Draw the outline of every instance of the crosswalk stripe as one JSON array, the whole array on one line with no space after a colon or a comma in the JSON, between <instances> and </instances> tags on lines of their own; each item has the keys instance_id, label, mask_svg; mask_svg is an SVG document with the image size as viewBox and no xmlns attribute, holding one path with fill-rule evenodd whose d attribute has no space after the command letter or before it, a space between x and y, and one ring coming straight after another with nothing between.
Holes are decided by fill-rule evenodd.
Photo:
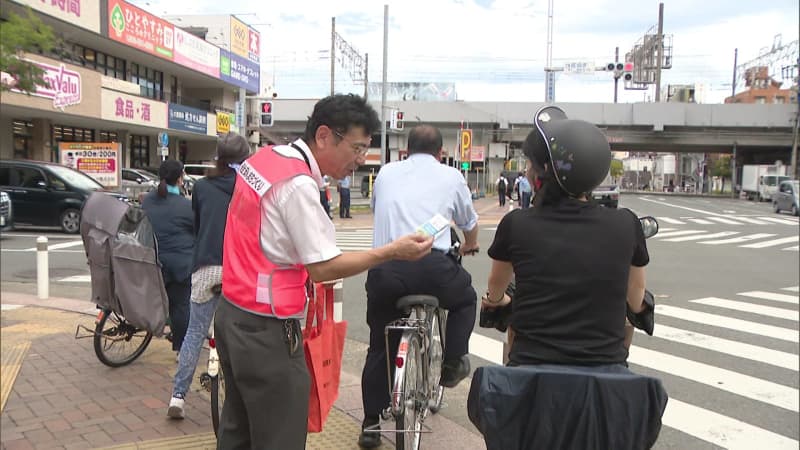
<instances>
[{"instance_id":1,"label":"crosswalk stripe","mask_svg":"<svg viewBox=\"0 0 800 450\"><path fill-rule=\"evenodd\" d=\"M75 275L77 276L72 276L59 279L58 281L61 282L82 282L86 283L91 282L91 276L89 275Z\"/></svg>"},{"instance_id":2,"label":"crosswalk stripe","mask_svg":"<svg viewBox=\"0 0 800 450\"><path fill-rule=\"evenodd\" d=\"M792 287L781 288L784 290L792 292L800 292L800 286L794 286Z\"/></svg>"},{"instance_id":3,"label":"crosswalk stripe","mask_svg":"<svg viewBox=\"0 0 800 450\"><path fill-rule=\"evenodd\" d=\"M672 224L681 225L685 224L685 222L675 219L664 217L660 217L656 220Z\"/></svg>"},{"instance_id":4,"label":"crosswalk stripe","mask_svg":"<svg viewBox=\"0 0 800 450\"><path fill-rule=\"evenodd\" d=\"M797 295L792 295L768 292L760 291L749 291L739 293L736 295L766 300L770 300L775 301L797 305L800 301ZM785 288L782 290L792 291L793 288ZM796 286L794 292L798 292Z\"/></svg>"},{"instance_id":5,"label":"crosswalk stripe","mask_svg":"<svg viewBox=\"0 0 800 450\"><path fill-rule=\"evenodd\" d=\"M701 219L692 218L687 220L698 224L705 225L710 225L715 224L712 222L707 220Z\"/></svg>"},{"instance_id":6,"label":"crosswalk stripe","mask_svg":"<svg viewBox=\"0 0 800 450\"><path fill-rule=\"evenodd\" d=\"M660 233L655 236L655 237L659 238L663 238L677 236L692 234L702 233L706 233L705 231L701 230L683 230L679 231L675 231L664 233Z\"/></svg>"},{"instance_id":7,"label":"crosswalk stripe","mask_svg":"<svg viewBox=\"0 0 800 450\"><path fill-rule=\"evenodd\" d=\"M48 244L48 250L58 250L71 247L80 246L84 245L82 240L76 240L78 241L73 241L60 243L51 245ZM36 251L37 249L36 247L32 247L24 250L25 251Z\"/></svg>"},{"instance_id":8,"label":"crosswalk stripe","mask_svg":"<svg viewBox=\"0 0 800 450\"><path fill-rule=\"evenodd\" d=\"M723 237L738 234L738 232L718 232L720 233L710 234L696 235L677 237L678 238L665 239L665 241L670 242L681 242L695 240L707 239Z\"/></svg>"},{"instance_id":9,"label":"crosswalk stripe","mask_svg":"<svg viewBox=\"0 0 800 450\"><path fill-rule=\"evenodd\" d=\"M682 344L709 350L792 370L796 372L800 370L800 360L797 355L767 348L690 331L672 327L658 323L654 329L654 337ZM643 334L644 332L637 329L636 331Z\"/></svg>"},{"instance_id":10,"label":"crosswalk stripe","mask_svg":"<svg viewBox=\"0 0 800 450\"><path fill-rule=\"evenodd\" d=\"M739 246L745 248L763 248L775 246L783 244L792 243L797 243L800 238L797 236L792 236L790 237L782 238L766 241L745 245Z\"/></svg>"},{"instance_id":11,"label":"crosswalk stripe","mask_svg":"<svg viewBox=\"0 0 800 450\"><path fill-rule=\"evenodd\" d=\"M782 218L768 217L758 217L758 219L785 225L798 225L798 222L794 221L794 220Z\"/></svg>"},{"instance_id":12,"label":"crosswalk stripe","mask_svg":"<svg viewBox=\"0 0 800 450\"><path fill-rule=\"evenodd\" d=\"M742 223L737 221L732 220L727 218L716 216L709 216L706 218L722 223L732 225L742 225Z\"/></svg>"},{"instance_id":13,"label":"crosswalk stripe","mask_svg":"<svg viewBox=\"0 0 800 450\"><path fill-rule=\"evenodd\" d=\"M788 247L781 250L785 251L800 251L800 246L794 246L792 247Z\"/></svg>"},{"instance_id":14,"label":"crosswalk stripe","mask_svg":"<svg viewBox=\"0 0 800 450\"><path fill-rule=\"evenodd\" d=\"M767 222L756 219L750 218L748 217L736 216L736 220L742 221L748 223L759 225L766 225L769 223Z\"/></svg>"},{"instance_id":15,"label":"crosswalk stripe","mask_svg":"<svg viewBox=\"0 0 800 450\"><path fill-rule=\"evenodd\" d=\"M631 346L629 353L628 361L634 364L650 368L660 372L676 376L778 407L795 412L800 412L800 391L793 388L721 368L637 346Z\"/></svg>"},{"instance_id":16,"label":"crosswalk stripe","mask_svg":"<svg viewBox=\"0 0 800 450\"><path fill-rule=\"evenodd\" d=\"M662 424L718 446L730 450L750 450L760 448L774 450L798 450L798 441L764 429L715 412L686 403L674 398L670 398L662 419Z\"/></svg>"},{"instance_id":17,"label":"crosswalk stripe","mask_svg":"<svg viewBox=\"0 0 800 450\"><path fill-rule=\"evenodd\" d=\"M712 297L708 297L690 301L694 303L727 309L755 314L770 317L778 318L797 322L800 321L800 312L786 309L767 306Z\"/></svg>"},{"instance_id":18,"label":"crosswalk stripe","mask_svg":"<svg viewBox=\"0 0 800 450\"><path fill-rule=\"evenodd\" d=\"M673 306L665 305L656 305L656 314L667 316L708 326L718 327L772 338L795 343L800 342L800 338L796 329L792 329L762 324L715 314L701 312Z\"/></svg>"},{"instance_id":19,"label":"crosswalk stripe","mask_svg":"<svg viewBox=\"0 0 800 450\"><path fill-rule=\"evenodd\" d=\"M708 241L699 242L702 244L717 245L724 244L737 243L775 236L775 234L765 233L757 233L728 239Z\"/></svg>"},{"instance_id":20,"label":"crosswalk stripe","mask_svg":"<svg viewBox=\"0 0 800 450\"><path fill-rule=\"evenodd\" d=\"M662 228L660 226L658 231L661 233L671 231L677 230L677 228Z\"/></svg>"},{"instance_id":21,"label":"crosswalk stripe","mask_svg":"<svg viewBox=\"0 0 800 450\"><path fill-rule=\"evenodd\" d=\"M495 339L473 332L469 339L469 348L470 354L477 356L496 365L503 365L503 342L499 340Z\"/></svg>"}]
</instances>

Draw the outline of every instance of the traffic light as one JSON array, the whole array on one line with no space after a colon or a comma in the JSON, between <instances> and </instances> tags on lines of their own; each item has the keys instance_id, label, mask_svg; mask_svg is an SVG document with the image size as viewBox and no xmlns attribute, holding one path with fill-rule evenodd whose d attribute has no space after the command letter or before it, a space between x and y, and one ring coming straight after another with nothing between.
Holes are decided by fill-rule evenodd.
<instances>
[{"instance_id":1,"label":"traffic light","mask_svg":"<svg viewBox=\"0 0 800 450\"><path fill-rule=\"evenodd\" d=\"M261 126L269 127L273 126L273 114L272 116L273 108L273 101L262 101L260 104L260 115L261 119L260 122Z\"/></svg>"},{"instance_id":2,"label":"traffic light","mask_svg":"<svg viewBox=\"0 0 800 450\"><path fill-rule=\"evenodd\" d=\"M396 129L399 130L403 130L404 128L404 113L401 111L397 111L396 114Z\"/></svg>"},{"instance_id":3,"label":"traffic light","mask_svg":"<svg viewBox=\"0 0 800 450\"><path fill-rule=\"evenodd\" d=\"M623 69L622 76L625 81L631 81L633 77L632 73L634 68L634 64L631 62L626 62L623 67Z\"/></svg>"},{"instance_id":4,"label":"traffic light","mask_svg":"<svg viewBox=\"0 0 800 450\"><path fill-rule=\"evenodd\" d=\"M606 65L605 69L606 71L613 72L614 78L618 79L622 76L624 67L623 63L618 63L610 62Z\"/></svg>"},{"instance_id":5,"label":"traffic light","mask_svg":"<svg viewBox=\"0 0 800 450\"><path fill-rule=\"evenodd\" d=\"M466 171L470 170L470 162L464 161L462 161L461 164L461 170L465 170Z\"/></svg>"}]
</instances>

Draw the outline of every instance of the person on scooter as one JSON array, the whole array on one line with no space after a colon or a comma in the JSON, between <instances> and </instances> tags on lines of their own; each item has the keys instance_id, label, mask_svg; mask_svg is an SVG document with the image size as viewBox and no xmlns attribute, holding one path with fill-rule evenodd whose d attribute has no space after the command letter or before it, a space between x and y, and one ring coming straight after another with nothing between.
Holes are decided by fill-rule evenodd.
<instances>
[{"instance_id":1,"label":"person on scooter","mask_svg":"<svg viewBox=\"0 0 800 450\"><path fill-rule=\"evenodd\" d=\"M513 422L491 423L491 427L504 427L502 434L484 435L487 439L514 439L524 448L550 448L557 440L559 448L588 448L610 435L633 443L641 430L654 442L660 428L659 407L662 414L667 399L658 381L645 380L625 368L628 351L625 344L626 304L634 314L644 311L645 267L649 261L644 233L637 217L630 210L604 208L590 200L592 191L607 175L612 157L606 137L595 125L584 121L571 119L558 107L547 106L536 112L534 129L524 142L523 150L528 160L527 175L537 187L533 208L513 210L500 221L488 253L492 260L487 291L482 299L482 308L490 310L508 305L511 300L506 291L513 277L516 285L510 316L511 341L508 366L537 366L530 376L522 375L510 385L523 390L520 384L537 377L537 388L516 396L526 406L515 410ZM616 390L620 385L587 382L596 371L637 379ZM544 424L549 414L557 416L564 429ZM561 375L553 378L540 374L549 370ZM596 422L596 413L605 418L603 423ZM471 405L471 414L481 414ZM505 401L509 409L516 406Z\"/></svg>"}]
</instances>

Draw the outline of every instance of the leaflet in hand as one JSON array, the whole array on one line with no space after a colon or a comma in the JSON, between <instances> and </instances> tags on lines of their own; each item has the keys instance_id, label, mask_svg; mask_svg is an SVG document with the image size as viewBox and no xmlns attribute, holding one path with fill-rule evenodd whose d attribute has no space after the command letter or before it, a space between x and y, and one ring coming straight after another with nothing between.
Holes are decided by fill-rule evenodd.
<instances>
[{"instance_id":1,"label":"leaflet in hand","mask_svg":"<svg viewBox=\"0 0 800 450\"><path fill-rule=\"evenodd\" d=\"M449 226L449 221L444 217L440 214L437 214L428 221L417 229L417 232L426 235L434 237L444 230Z\"/></svg>"}]
</instances>

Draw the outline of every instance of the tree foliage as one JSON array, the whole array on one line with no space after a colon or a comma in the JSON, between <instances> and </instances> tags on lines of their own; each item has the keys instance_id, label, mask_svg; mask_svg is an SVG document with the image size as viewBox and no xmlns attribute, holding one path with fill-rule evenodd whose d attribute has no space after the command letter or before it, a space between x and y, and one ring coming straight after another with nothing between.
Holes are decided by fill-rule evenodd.
<instances>
[{"instance_id":1,"label":"tree foliage","mask_svg":"<svg viewBox=\"0 0 800 450\"><path fill-rule=\"evenodd\" d=\"M716 177L720 177L722 182L720 192L724 191L725 179L731 177L731 156L722 156L713 163L711 174Z\"/></svg>"},{"instance_id":2,"label":"tree foliage","mask_svg":"<svg viewBox=\"0 0 800 450\"><path fill-rule=\"evenodd\" d=\"M624 175L624 170L623 161L616 159L612 159L610 166L610 170L609 172L611 177L616 181Z\"/></svg>"},{"instance_id":3,"label":"tree foliage","mask_svg":"<svg viewBox=\"0 0 800 450\"><path fill-rule=\"evenodd\" d=\"M4 72L0 81L0 91L5 91L13 88L29 94L36 91L36 86L47 86L43 77L44 71L33 63L23 59L25 53L37 53L50 50L56 45L56 39L52 29L41 21L28 7L26 17L9 12L0 25L0 72Z\"/></svg>"}]
</instances>

